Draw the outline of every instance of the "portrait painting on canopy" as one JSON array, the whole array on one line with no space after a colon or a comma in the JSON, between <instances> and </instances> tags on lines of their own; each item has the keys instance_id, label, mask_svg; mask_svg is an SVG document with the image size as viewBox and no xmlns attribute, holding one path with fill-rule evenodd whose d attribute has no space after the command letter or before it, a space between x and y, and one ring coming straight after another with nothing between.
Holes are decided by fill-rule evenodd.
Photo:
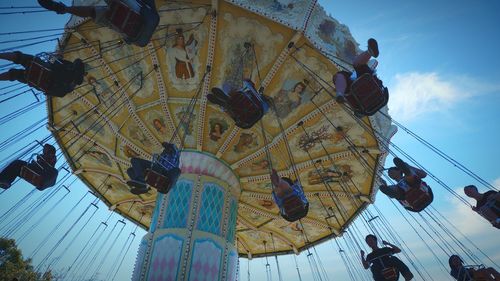
<instances>
[{"instance_id":1,"label":"portrait painting on canopy","mask_svg":"<svg viewBox=\"0 0 500 281\"><path fill-rule=\"evenodd\" d=\"M98 97L100 103L101 103L107 107L112 107L114 104L116 107L118 101L119 93L115 93L110 85L104 80L98 80L93 76L89 74L85 77L89 85L93 88L92 90L94 94Z\"/></svg>"},{"instance_id":2,"label":"portrait painting on canopy","mask_svg":"<svg viewBox=\"0 0 500 281\"><path fill-rule=\"evenodd\" d=\"M151 110L151 111L147 113L147 117L146 117L148 121L152 126L155 132L162 136L166 137L168 132L167 130L165 117L162 115L160 111L156 110ZM163 138L162 140L159 141L163 141Z\"/></svg>"},{"instance_id":3,"label":"portrait painting on canopy","mask_svg":"<svg viewBox=\"0 0 500 281\"><path fill-rule=\"evenodd\" d=\"M242 133L240 134L238 142L235 144L234 148L234 152L239 153L241 153L258 146L257 138L254 134L250 132L251 133Z\"/></svg>"},{"instance_id":4,"label":"portrait painting on canopy","mask_svg":"<svg viewBox=\"0 0 500 281\"><path fill-rule=\"evenodd\" d=\"M244 39L239 41L235 42L229 47L228 57L230 58L229 62L226 66L224 73L224 80L221 87L224 92L229 93L232 91L240 89L243 86L242 81L246 79L248 80L255 81L254 79L256 75L255 60L255 54L251 48L249 44L254 44L251 42L244 42Z\"/></svg>"},{"instance_id":5,"label":"portrait painting on canopy","mask_svg":"<svg viewBox=\"0 0 500 281\"><path fill-rule=\"evenodd\" d=\"M112 163L109 157L104 153L100 151L94 150L90 150L86 152L86 155L88 155L93 159L97 161L98 163L103 164L109 167L112 167Z\"/></svg>"},{"instance_id":6,"label":"portrait painting on canopy","mask_svg":"<svg viewBox=\"0 0 500 281\"><path fill-rule=\"evenodd\" d=\"M144 133L139 126L134 123L135 122L130 122L128 126L128 129L130 138L140 143L144 146L146 147L150 147L153 145L151 141Z\"/></svg>"},{"instance_id":7,"label":"portrait painting on canopy","mask_svg":"<svg viewBox=\"0 0 500 281\"><path fill-rule=\"evenodd\" d=\"M211 118L209 121L210 128L209 135L210 140L217 142L221 139L223 134L225 133L229 126L227 122L222 118Z\"/></svg>"},{"instance_id":8,"label":"portrait painting on canopy","mask_svg":"<svg viewBox=\"0 0 500 281\"><path fill-rule=\"evenodd\" d=\"M122 64L128 66L121 71L116 75L122 75L126 77L122 81L128 85L124 88L127 88L126 92L131 96L145 98L152 96L154 92L154 79L146 79L146 75L150 72L152 67L148 63L149 60L147 52L137 52L129 45L123 45L114 52L108 54L113 57L113 59L117 60Z\"/></svg>"},{"instance_id":9,"label":"portrait painting on canopy","mask_svg":"<svg viewBox=\"0 0 500 281\"><path fill-rule=\"evenodd\" d=\"M258 172L267 171L269 168L269 162L267 159L263 159L251 163L251 167L252 171Z\"/></svg>"},{"instance_id":10,"label":"portrait painting on canopy","mask_svg":"<svg viewBox=\"0 0 500 281\"><path fill-rule=\"evenodd\" d=\"M242 80L247 79L252 81L258 86L259 82L259 69L261 71L275 61L275 57L279 55L279 49L275 46L279 46L285 42L283 35L272 31L269 27L252 18L234 16L232 13L223 13L220 17L222 24L221 36L217 38L217 49L225 58L218 69L214 69L215 75L216 86L220 88L227 93L242 88ZM263 75L260 79L264 79ZM240 27L245 26L245 28Z\"/></svg>"},{"instance_id":11,"label":"portrait painting on canopy","mask_svg":"<svg viewBox=\"0 0 500 281\"><path fill-rule=\"evenodd\" d=\"M123 145L121 149L122 149L123 154L128 158L137 157L139 157L139 153L135 152L129 145L125 144L126 145Z\"/></svg>"},{"instance_id":12,"label":"portrait painting on canopy","mask_svg":"<svg viewBox=\"0 0 500 281\"><path fill-rule=\"evenodd\" d=\"M178 120L179 124L179 128L181 129L182 133L186 133L188 135L192 136L193 134L194 125L196 122L196 109L194 109L194 112L188 112L188 107L186 106L182 106L177 109L175 114Z\"/></svg>"},{"instance_id":13,"label":"portrait painting on canopy","mask_svg":"<svg viewBox=\"0 0 500 281\"><path fill-rule=\"evenodd\" d=\"M317 169L319 170L318 172L316 169L310 170L307 176L309 186L310 185L314 185L326 183L331 183L337 181L339 181L342 175L342 171L337 171L333 168L328 168L325 167Z\"/></svg>"},{"instance_id":14,"label":"portrait painting on canopy","mask_svg":"<svg viewBox=\"0 0 500 281\"><path fill-rule=\"evenodd\" d=\"M282 89L272 98L276 107L276 113L278 117L283 119L287 117L302 104L306 103L310 98L310 94L308 94L309 82L306 78L300 81L296 80L288 79L283 83Z\"/></svg>"},{"instance_id":15,"label":"portrait painting on canopy","mask_svg":"<svg viewBox=\"0 0 500 281\"><path fill-rule=\"evenodd\" d=\"M182 28L179 28L174 31L169 31L167 34L166 50L167 58L167 66L169 70L169 76L172 82L172 84L177 90L184 91L195 90L200 82L200 64L199 59L200 41L203 36L203 32L199 31L198 32L194 31L185 32Z\"/></svg>"}]
</instances>

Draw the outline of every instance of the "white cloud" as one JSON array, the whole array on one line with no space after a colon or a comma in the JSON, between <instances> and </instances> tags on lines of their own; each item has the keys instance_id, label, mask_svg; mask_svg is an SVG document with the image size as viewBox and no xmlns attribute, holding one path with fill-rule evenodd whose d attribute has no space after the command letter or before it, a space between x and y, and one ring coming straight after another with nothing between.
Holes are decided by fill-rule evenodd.
<instances>
[{"instance_id":1,"label":"white cloud","mask_svg":"<svg viewBox=\"0 0 500 281\"><path fill-rule=\"evenodd\" d=\"M495 180L494 180L492 185L498 189L500 189L500 177L498 178Z\"/></svg>"},{"instance_id":2,"label":"white cloud","mask_svg":"<svg viewBox=\"0 0 500 281\"><path fill-rule=\"evenodd\" d=\"M477 95L494 92L500 90L500 85L488 83L466 76L458 76L449 78L445 78L441 75L435 72L426 73L410 72L411 73L398 74L395 76L392 84L389 88L390 95L389 102L389 111L394 118L404 121L414 120L424 114L439 111L443 112L451 108L456 104Z\"/></svg>"}]
</instances>

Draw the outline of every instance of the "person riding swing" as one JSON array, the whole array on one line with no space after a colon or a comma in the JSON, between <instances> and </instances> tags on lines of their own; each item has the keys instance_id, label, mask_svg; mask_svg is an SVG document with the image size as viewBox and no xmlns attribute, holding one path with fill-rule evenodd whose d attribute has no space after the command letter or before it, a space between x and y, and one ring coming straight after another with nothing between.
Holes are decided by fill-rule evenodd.
<instances>
[{"instance_id":1,"label":"person riding swing","mask_svg":"<svg viewBox=\"0 0 500 281\"><path fill-rule=\"evenodd\" d=\"M388 186L386 182L381 178L382 185L379 188L380 191L388 196L388 197L396 199L408 210L414 212L420 212L433 202L433 194L432 189L421 179L426 177L427 175L424 171L409 165L399 158L394 158L393 161L395 166L388 169L388 176L397 182L397 184Z\"/></svg>"},{"instance_id":2,"label":"person riding swing","mask_svg":"<svg viewBox=\"0 0 500 281\"><path fill-rule=\"evenodd\" d=\"M500 280L500 274L498 271L491 267L486 268L484 265L466 266L463 261L459 256L454 254L450 256L449 261L449 265L451 270L450 273L451 276L458 281L493 281Z\"/></svg>"},{"instance_id":3,"label":"person riding swing","mask_svg":"<svg viewBox=\"0 0 500 281\"><path fill-rule=\"evenodd\" d=\"M56 149L51 144L45 144L43 147L43 151L42 155L36 155L36 161L35 159L28 163L28 162L21 160L15 160L5 167L0 173L0 188L7 189L9 188L17 177L21 177L33 185L39 190L41 191L55 185L59 171L54 167L56 163Z\"/></svg>"},{"instance_id":4,"label":"person riding swing","mask_svg":"<svg viewBox=\"0 0 500 281\"><path fill-rule=\"evenodd\" d=\"M154 154L152 161L134 157L131 159L131 167L126 171L131 180L126 183L132 187L131 193L138 195L149 191L148 184L156 188L158 192L165 194L168 193L175 184L181 172L179 168L179 163L180 153L175 144L164 142L162 145L164 149L160 155Z\"/></svg>"},{"instance_id":5,"label":"person riding swing","mask_svg":"<svg viewBox=\"0 0 500 281\"><path fill-rule=\"evenodd\" d=\"M366 236L365 240L367 244L373 251L365 257L365 253L362 249L360 253L361 255L362 263L365 269L370 268L374 281L395 281L399 280L399 274L403 275L405 281L412 280L414 276L407 266L398 258L393 255L399 253L400 253L401 249L394 245L385 241L381 243L387 247L380 248L378 245L376 236L370 234Z\"/></svg>"},{"instance_id":6,"label":"person riding swing","mask_svg":"<svg viewBox=\"0 0 500 281\"><path fill-rule=\"evenodd\" d=\"M371 116L387 104L389 96L387 87L384 87L383 82L377 77L376 72L377 61L371 58L377 58L379 54L378 44L375 39L371 38L368 41L368 50L363 52L356 57L353 63L355 72L343 71L337 72L333 77L333 82L336 89L336 102L341 103L348 102L357 116Z\"/></svg>"},{"instance_id":7,"label":"person riding swing","mask_svg":"<svg viewBox=\"0 0 500 281\"><path fill-rule=\"evenodd\" d=\"M242 88L232 91L227 94L220 88L212 88L211 93L207 95L207 99L212 103L221 106L224 111L228 113L235 122L237 126L243 129L249 129L267 113L269 109L269 98L257 91L253 82L249 80L244 79Z\"/></svg>"},{"instance_id":8,"label":"person riding swing","mask_svg":"<svg viewBox=\"0 0 500 281\"><path fill-rule=\"evenodd\" d=\"M25 54L19 51L0 53L0 58L24 66L25 69L17 69L13 68L6 72L0 74L0 81L17 81L24 83L41 91L48 96L59 97L63 97L67 94L73 91L76 85L80 85L83 81L85 73L84 64L81 59L77 59L73 62L57 58L54 56L46 53L42 53L36 56Z\"/></svg>"},{"instance_id":9,"label":"person riding swing","mask_svg":"<svg viewBox=\"0 0 500 281\"><path fill-rule=\"evenodd\" d=\"M464 188L464 192L467 196L472 198L477 201L476 206L473 206L472 209L479 214L484 218L490 222L494 227L500 229L500 192L492 190L482 193L478 192L477 187L473 185L469 185Z\"/></svg>"},{"instance_id":10,"label":"person riding swing","mask_svg":"<svg viewBox=\"0 0 500 281\"><path fill-rule=\"evenodd\" d=\"M271 176L271 182L273 186L273 189L272 193L273 199L279 208L281 216L287 221L292 222L299 220L307 215L309 208L309 203L305 195L302 187L298 181L293 182L290 178L284 177L279 177L276 170L272 169Z\"/></svg>"},{"instance_id":11,"label":"person riding swing","mask_svg":"<svg viewBox=\"0 0 500 281\"><path fill-rule=\"evenodd\" d=\"M55 12L58 14L64 14L68 13L77 16L85 18L92 18L97 24L109 27L122 35L126 43L130 44L134 44L140 47L144 47L149 43L154 32L159 23L160 18L156 8L154 0L105 0L108 6L67 6L60 2L56 2L52 0L38 0L38 3L44 8Z\"/></svg>"}]
</instances>

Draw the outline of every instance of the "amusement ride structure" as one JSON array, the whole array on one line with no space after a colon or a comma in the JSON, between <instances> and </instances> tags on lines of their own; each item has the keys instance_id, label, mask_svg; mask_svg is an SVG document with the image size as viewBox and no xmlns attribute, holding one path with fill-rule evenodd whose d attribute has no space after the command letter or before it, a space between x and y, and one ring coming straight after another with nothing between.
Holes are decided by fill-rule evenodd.
<instances>
[{"instance_id":1,"label":"amusement ride structure","mask_svg":"<svg viewBox=\"0 0 500 281\"><path fill-rule=\"evenodd\" d=\"M349 226L374 202L392 137L396 131L386 107L371 116L356 115L348 105L336 102L332 75L342 70L353 71L351 62L360 51L348 28L329 16L315 1L247 1L243 0L221 1L159 1L155 2L161 19L150 42L144 47L126 43L117 32L84 18L71 17L55 52L69 62L80 58L85 64L84 82L65 97L47 97L48 127L64 155L69 170L112 210L148 231L141 241L132 280L237 280L239 257L251 258L308 252L320 243L344 235ZM160 193L154 188L143 194L131 194L127 172L132 157L148 159L161 152L163 142L175 143L180 149L180 177L168 193ZM252 81L259 92L271 100L271 107L257 123L246 129L238 127L228 113L206 99L212 88L238 89L246 79ZM270 175L273 168L280 176L299 181L308 200L306 215L296 221L283 218L273 199ZM97 3L83 0L74 2L79 5ZM353 280L357 277L355 270L348 272ZM317 273L320 281L323 273Z\"/></svg>"}]
</instances>

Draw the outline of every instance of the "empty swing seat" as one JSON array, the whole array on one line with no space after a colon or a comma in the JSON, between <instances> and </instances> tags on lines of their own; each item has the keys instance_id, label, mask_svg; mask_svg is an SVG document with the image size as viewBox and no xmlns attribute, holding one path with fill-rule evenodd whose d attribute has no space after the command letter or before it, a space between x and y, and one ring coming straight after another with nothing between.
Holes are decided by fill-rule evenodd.
<instances>
[{"instance_id":1,"label":"empty swing seat","mask_svg":"<svg viewBox=\"0 0 500 281\"><path fill-rule=\"evenodd\" d=\"M387 267L389 268L384 268L382 271L382 276L383 276L385 280L389 281L393 281L398 280L398 273L396 269L397 268L391 267Z\"/></svg>"},{"instance_id":2,"label":"empty swing seat","mask_svg":"<svg viewBox=\"0 0 500 281\"><path fill-rule=\"evenodd\" d=\"M35 58L32 62L26 73L26 77L28 85L46 93L49 91L53 83L53 72L47 67L45 63Z\"/></svg>"},{"instance_id":3,"label":"empty swing seat","mask_svg":"<svg viewBox=\"0 0 500 281\"><path fill-rule=\"evenodd\" d=\"M358 113L363 115L370 116L374 114L384 106L388 103L388 93L387 88L381 86L376 80L373 75L366 73L357 78L352 84L350 91L346 96L348 102L352 108L355 113Z\"/></svg>"},{"instance_id":4,"label":"empty swing seat","mask_svg":"<svg viewBox=\"0 0 500 281\"><path fill-rule=\"evenodd\" d=\"M149 3L142 0L109 0L107 11L105 15L106 20L111 27L124 35L126 43L131 43L144 48L149 42L159 23L160 19L159 15L154 5L154 1L148 1L152 3Z\"/></svg>"},{"instance_id":5,"label":"empty swing seat","mask_svg":"<svg viewBox=\"0 0 500 281\"><path fill-rule=\"evenodd\" d=\"M419 212L423 210L432 203L433 199L433 195L431 190L429 186L422 180L419 188L410 188L405 194L405 200L401 203L409 208L406 209L415 212Z\"/></svg>"},{"instance_id":6,"label":"empty swing seat","mask_svg":"<svg viewBox=\"0 0 500 281\"><path fill-rule=\"evenodd\" d=\"M156 170L150 169L146 169L145 179L146 183L151 186L157 189L157 191L164 194L168 193L175 184L181 172L180 168L174 168L170 170L169 169L166 173L162 173Z\"/></svg>"}]
</instances>

